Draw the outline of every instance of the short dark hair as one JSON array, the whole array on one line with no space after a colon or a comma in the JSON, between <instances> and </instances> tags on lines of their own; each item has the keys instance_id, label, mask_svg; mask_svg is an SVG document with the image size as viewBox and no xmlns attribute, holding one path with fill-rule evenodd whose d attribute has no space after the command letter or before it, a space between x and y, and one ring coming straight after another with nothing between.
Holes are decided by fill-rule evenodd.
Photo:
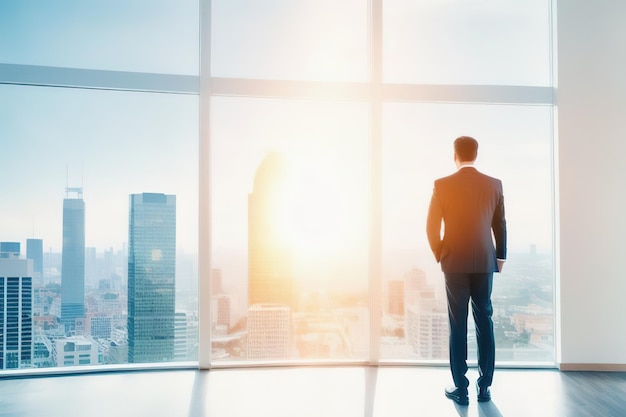
<instances>
[{"instance_id":1,"label":"short dark hair","mask_svg":"<svg viewBox=\"0 0 626 417\"><path fill-rule=\"evenodd\" d=\"M474 161L477 156L478 146L478 142L474 138L467 136L462 136L457 138L454 142L454 150L460 162Z\"/></svg>"}]
</instances>

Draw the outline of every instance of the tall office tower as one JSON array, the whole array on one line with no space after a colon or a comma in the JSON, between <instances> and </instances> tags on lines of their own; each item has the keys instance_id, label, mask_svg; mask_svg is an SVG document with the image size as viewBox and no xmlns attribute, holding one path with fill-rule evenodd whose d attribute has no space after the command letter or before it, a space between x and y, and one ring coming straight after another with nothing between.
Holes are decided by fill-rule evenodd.
<instances>
[{"instance_id":1,"label":"tall office tower","mask_svg":"<svg viewBox=\"0 0 626 417\"><path fill-rule=\"evenodd\" d=\"M61 286L61 321L65 326L67 334L72 334L75 328L76 320L85 318L84 294L85 258L85 204L83 200L82 188L66 188L66 197L63 202L63 234Z\"/></svg>"},{"instance_id":2,"label":"tall office tower","mask_svg":"<svg viewBox=\"0 0 626 417\"><path fill-rule=\"evenodd\" d=\"M290 357L291 334L291 328L290 309L286 306L278 304L256 304L250 307L249 306L247 323L248 341L247 347L248 359L255 360L286 359Z\"/></svg>"},{"instance_id":3,"label":"tall office tower","mask_svg":"<svg viewBox=\"0 0 626 417\"><path fill-rule=\"evenodd\" d=\"M15 369L31 366L33 357L33 326L32 303L33 298L32 277L32 267L27 259L11 258L0 258L0 369Z\"/></svg>"},{"instance_id":4,"label":"tall office tower","mask_svg":"<svg viewBox=\"0 0 626 417\"><path fill-rule=\"evenodd\" d=\"M286 232L285 217L288 213L289 175L285 161L280 154L274 152L267 155L258 168L255 175L253 192L249 194L248 213L248 306L260 303L275 303L294 308L293 277L293 258L289 240Z\"/></svg>"},{"instance_id":5,"label":"tall office tower","mask_svg":"<svg viewBox=\"0 0 626 417\"><path fill-rule=\"evenodd\" d=\"M176 196L156 193L145 193L130 195L128 283L128 363L138 363L172 361L174 357L175 323L176 209Z\"/></svg>"},{"instance_id":6,"label":"tall office tower","mask_svg":"<svg viewBox=\"0 0 626 417\"><path fill-rule=\"evenodd\" d=\"M388 283L388 313L392 315L404 316L405 292L405 282L402 280L389 280Z\"/></svg>"},{"instance_id":7,"label":"tall office tower","mask_svg":"<svg viewBox=\"0 0 626 417\"><path fill-rule=\"evenodd\" d=\"M36 239L32 238L26 240L26 255L27 259L31 259L33 262L33 283L39 286L43 284L43 239Z\"/></svg>"}]
</instances>

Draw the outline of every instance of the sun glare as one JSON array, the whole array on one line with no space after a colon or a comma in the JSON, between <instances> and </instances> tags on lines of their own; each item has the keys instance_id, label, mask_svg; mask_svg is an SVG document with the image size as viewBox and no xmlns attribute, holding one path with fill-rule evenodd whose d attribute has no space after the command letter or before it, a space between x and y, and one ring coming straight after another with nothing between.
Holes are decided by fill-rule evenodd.
<instances>
[{"instance_id":1,"label":"sun glare","mask_svg":"<svg viewBox=\"0 0 626 417\"><path fill-rule=\"evenodd\" d=\"M324 257L337 251L344 245L349 244L350 238L347 228L348 221L348 204L346 195L342 192L334 175L334 170L320 161L292 161L290 163L290 176L286 194L280 197L284 201L277 205L283 207L277 214L277 224L280 229L280 234L290 245L299 258L306 259Z\"/></svg>"}]
</instances>

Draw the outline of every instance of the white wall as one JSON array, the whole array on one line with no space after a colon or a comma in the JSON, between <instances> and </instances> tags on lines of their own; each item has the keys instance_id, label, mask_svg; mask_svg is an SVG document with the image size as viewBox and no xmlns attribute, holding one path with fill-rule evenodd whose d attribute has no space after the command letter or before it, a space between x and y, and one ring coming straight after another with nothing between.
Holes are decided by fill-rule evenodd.
<instances>
[{"instance_id":1,"label":"white wall","mask_svg":"<svg viewBox=\"0 0 626 417\"><path fill-rule=\"evenodd\" d=\"M557 8L558 34L558 111L560 212L561 364L626 364L626 93L626 0L558 0Z\"/></svg>"}]
</instances>

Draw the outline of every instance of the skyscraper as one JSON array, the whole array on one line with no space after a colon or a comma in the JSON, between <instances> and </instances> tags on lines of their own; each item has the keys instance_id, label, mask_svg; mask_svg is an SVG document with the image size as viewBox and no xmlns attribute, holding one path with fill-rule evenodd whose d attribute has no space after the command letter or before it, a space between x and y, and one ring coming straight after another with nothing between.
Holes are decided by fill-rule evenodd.
<instances>
[{"instance_id":1,"label":"skyscraper","mask_svg":"<svg viewBox=\"0 0 626 417\"><path fill-rule=\"evenodd\" d=\"M36 239L32 238L26 240L26 255L27 259L31 259L33 262L33 283L41 285L43 282L43 239Z\"/></svg>"},{"instance_id":2,"label":"skyscraper","mask_svg":"<svg viewBox=\"0 0 626 417\"><path fill-rule=\"evenodd\" d=\"M33 349L33 327L32 306L33 292L31 275L32 271L27 260L14 257L10 258L0 258L0 369L16 369L32 365Z\"/></svg>"},{"instance_id":3,"label":"skyscraper","mask_svg":"<svg viewBox=\"0 0 626 417\"><path fill-rule=\"evenodd\" d=\"M145 193L130 195L129 238L128 284L128 363L138 363L172 361L174 357L175 323L175 269L176 247L176 196L154 193Z\"/></svg>"},{"instance_id":4,"label":"skyscraper","mask_svg":"<svg viewBox=\"0 0 626 417\"><path fill-rule=\"evenodd\" d=\"M289 203L289 171L285 160L279 153L273 152L268 154L259 166L255 174L253 190L249 195L248 208L248 316L247 324L248 332L248 359L285 359L291 356L289 347L292 334L291 315L295 306L294 292L293 261L291 243L286 232L290 210Z\"/></svg>"},{"instance_id":5,"label":"skyscraper","mask_svg":"<svg viewBox=\"0 0 626 417\"><path fill-rule=\"evenodd\" d=\"M66 197L63 202L63 235L62 258L61 305L61 322L66 326L66 332L72 332L75 328L76 320L85 317L84 297L85 289L84 277L85 273L85 206L82 193L82 188L66 188Z\"/></svg>"},{"instance_id":6,"label":"skyscraper","mask_svg":"<svg viewBox=\"0 0 626 417\"><path fill-rule=\"evenodd\" d=\"M286 162L280 154L273 152L266 156L256 171L253 191L249 194L248 209L248 306L260 303L280 304L291 308L295 307L293 288L293 258L290 243L285 235L285 225L280 223L286 221L283 215L288 212L288 172Z\"/></svg>"}]
</instances>

